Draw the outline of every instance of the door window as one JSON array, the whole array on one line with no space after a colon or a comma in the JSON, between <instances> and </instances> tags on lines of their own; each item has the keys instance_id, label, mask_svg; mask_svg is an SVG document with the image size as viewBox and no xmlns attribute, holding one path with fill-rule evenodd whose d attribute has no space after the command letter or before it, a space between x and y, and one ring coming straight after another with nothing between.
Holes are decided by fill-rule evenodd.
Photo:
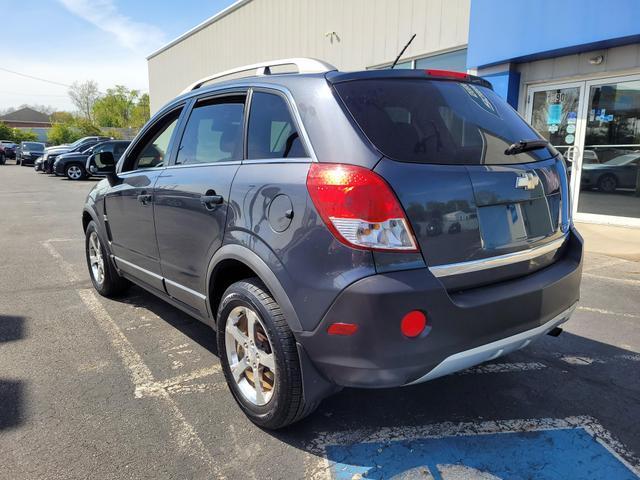
<instances>
[{"instance_id":1,"label":"door window","mask_svg":"<svg viewBox=\"0 0 640 480\"><path fill-rule=\"evenodd\" d=\"M252 96L248 130L248 159L287 158L295 158L308 157L286 103L284 99L278 95L261 92L255 92Z\"/></svg>"},{"instance_id":2,"label":"door window","mask_svg":"<svg viewBox=\"0 0 640 480\"><path fill-rule=\"evenodd\" d=\"M191 112L180 146L176 164L198 164L229 161L242 160L243 150L243 136L244 96L228 97L198 103Z\"/></svg>"},{"instance_id":3,"label":"door window","mask_svg":"<svg viewBox=\"0 0 640 480\"><path fill-rule=\"evenodd\" d=\"M123 166L122 172L133 170L160 167L166 164L166 157L169 153L170 142L176 127L182 109L177 109L170 113L154 125L151 130L147 135L138 145L129 157Z\"/></svg>"},{"instance_id":4,"label":"door window","mask_svg":"<svg viewBox=\"0 0 640 480\"><path fill-rule=\"evenodd\" d=\"M533 97L533 103L531 121L532 126L545 138L563 154L576 143L576 131L578 118L580 97L580 87L559 88L534 92Z\"/></svg>"}]
</instances>

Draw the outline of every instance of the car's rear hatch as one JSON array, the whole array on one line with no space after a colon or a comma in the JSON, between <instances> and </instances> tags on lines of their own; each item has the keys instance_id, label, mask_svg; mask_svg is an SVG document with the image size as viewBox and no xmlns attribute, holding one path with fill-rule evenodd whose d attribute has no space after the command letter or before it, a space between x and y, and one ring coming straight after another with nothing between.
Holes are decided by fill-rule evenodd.
<instances>
[{"instance_id":1,"label":"car's rear hatch","mask_svg":"<svg viewBox=\"0 0 640 480\"><path fill-rule=\"evenodd\" d=\"M563 161L552 147L546 146L514 154L504 153L511 145L522 140L542 139L506 102L497 96L485 82L474 77L459 78L432 76L422 71L335 75L331 80L345 107L368 141L381 152L382 158L375 168L392 186L404 207L425 260L433 273L451 290L468 288L527 274L549 265L561 254L561 247L569 226L567 178Z\"/></svg>"}]
</instances>

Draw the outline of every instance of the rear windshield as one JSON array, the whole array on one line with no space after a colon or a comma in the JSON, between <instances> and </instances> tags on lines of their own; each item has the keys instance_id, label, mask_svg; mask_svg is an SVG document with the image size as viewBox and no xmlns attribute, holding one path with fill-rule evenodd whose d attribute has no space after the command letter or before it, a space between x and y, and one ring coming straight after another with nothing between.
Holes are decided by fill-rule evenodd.
<instances>
[{"instance_id":1,"label":"rear windshield","mask_svg":"<svg viewBox=\"0 0 640 480\"><path fill-rule=\"evenodd\" d=\"M44 150L44 145L40 143L29 142L25 142L24 144L23 142L23 148L36 151L40 151Z\"/></svg>"},{"instance_id":2,"label":"rear windshield","mask_svg":"<svg viewBox=\"0 0 640 480\"><path fill-rule=\"evenodd\" d=\"M400 161L436 164L509 164L529 162L549 158L554 154L545 148L516 155L505 155L505 149L515 142L541 138L509 105L490 89L479 85L452 81L413 79L364 79L335 84L335 88L349 111L368 139L386 156Z\"/></svg>"}]
</instances>

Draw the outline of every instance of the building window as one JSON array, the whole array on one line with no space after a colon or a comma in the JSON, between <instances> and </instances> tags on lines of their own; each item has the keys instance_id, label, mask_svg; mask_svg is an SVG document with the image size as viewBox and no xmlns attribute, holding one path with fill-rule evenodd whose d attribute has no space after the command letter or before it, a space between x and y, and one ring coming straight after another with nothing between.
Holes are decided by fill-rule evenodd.
<instances>
[{"instance_id":1,"label":"building window","mask_svg":"<svg viewBox=\"0 0 640 480\"><path fill-rule=\"evenodd\" d=\"M455 71L466 72L467 48L446 53L400 62L393 68L398 69L432 69L451 70ZM385 69L390 68L391 64L387 64L382 66L367 67L372 70L379 69Z\"/></svg>"},{"instance_id":2,"label":"building window","mask_svg":"<svg viewBox=\"0 0 640 480\"><path fill-rule=\"evenodd\" d=\"M467 53L467 49L460 50L418 59L415 62L415 69L439 69L466 72Z\"/></svg>"}]
</instances>

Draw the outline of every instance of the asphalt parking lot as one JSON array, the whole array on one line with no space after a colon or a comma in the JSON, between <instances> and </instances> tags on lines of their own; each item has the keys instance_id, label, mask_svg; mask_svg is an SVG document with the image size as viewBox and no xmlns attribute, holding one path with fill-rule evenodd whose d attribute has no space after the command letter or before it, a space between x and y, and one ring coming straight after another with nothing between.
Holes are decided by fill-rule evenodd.
<instances>
[{"instance_id":1,"label":"asphalt parking lot","mask_svg":"<svg viewBox=\"0 0 640 480\"><path fill-rule=\"evenodd\" d=\"M580 306L559 338L547 337L525 349L468 371L414 387L373 391L347 389L325 401L313 416L278 433L260 430L244 417L228 392L219 366L213 331L135 286L127 296L115 301L102 298L93 291L85 266L81 211L85 196L95 181L74 182L35 173L33 169L9 164L0 168L0 479L58 478L192 478L285 479L430 478L441 479L550 478L639 478L640 466L640 263L616 257L587 253Z\"/></svg>"}]
</instances>

